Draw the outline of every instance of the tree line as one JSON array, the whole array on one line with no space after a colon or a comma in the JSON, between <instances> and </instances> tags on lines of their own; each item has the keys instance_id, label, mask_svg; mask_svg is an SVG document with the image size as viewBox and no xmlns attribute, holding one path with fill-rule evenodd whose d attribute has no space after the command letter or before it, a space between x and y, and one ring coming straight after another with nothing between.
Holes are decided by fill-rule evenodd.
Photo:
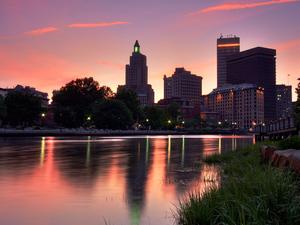
<instances>
[{"instance_id":1,"label":"tree line","mask_svg":"<svg viewBox=\"0 0 300 225\"><path fill-rule=\"evenodd\" d=\"M18 126L26 126L41 125L41 121L47 112L47 110L51 110L53 114L53 119L58 126L70 128L87 127L93 127L99 129L131 129L135 127L146 129L172 129L180 124L179 120L180 116L179 106L175 103L164 109L156 106L148 106L142 107L135 92L124 88L119 88L115 94L108 86L102 86L91 77L86 77L70 81L58 90L53 91L52 102L49 109L43 108L41 99L33 94L28 92L15 90L9 91L5 98L0 96L0 119L3 125Z\"/></svg>"}]
</instances>

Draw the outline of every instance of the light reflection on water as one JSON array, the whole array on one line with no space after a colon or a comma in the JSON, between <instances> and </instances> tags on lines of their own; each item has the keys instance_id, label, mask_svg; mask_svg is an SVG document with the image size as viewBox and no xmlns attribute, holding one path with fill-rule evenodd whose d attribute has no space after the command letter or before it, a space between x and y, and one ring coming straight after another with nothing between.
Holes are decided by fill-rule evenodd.
<instances>
[{"instance_id":1,"label":"light reflection on water","mask_svg":"<svg viewBox=\"0 0 300 225\"><path fill-rule=\"evenodd\" d=\"M172 212L179 200L184 198L186 194L195 191L202 192L213 186L219 186L221 182L219 171L217 167L196 163L205 156L216 153L233 150L237 147L243 146L253 143L253 136L226 136L206 135L194 136L163 136L119 137L102 138L96 137L56 138L52 137L38 138L10 138L0 139L0 224L7 225L80 225L84 224L95 225L103 224L124 225L174 224Z\"/></svg>"}]
</instances>

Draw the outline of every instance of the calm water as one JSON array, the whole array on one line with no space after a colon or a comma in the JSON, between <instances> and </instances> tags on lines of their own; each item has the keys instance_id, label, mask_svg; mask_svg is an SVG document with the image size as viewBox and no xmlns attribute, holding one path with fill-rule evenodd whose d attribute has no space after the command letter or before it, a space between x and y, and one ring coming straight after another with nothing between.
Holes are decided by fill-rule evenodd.
<instances>
[{"instance_id":1,"label":"calm water","mask_svg":"<svg viewBox=\"0 0 300 225\"><path fill-rule=\"evenodd\" d=\"M99 225L103 224L120 225L164 225L175 224L172 212L178 204L178 200L183 198L187 193L195 190L201 191L213 184L219 186L220 178L218 168L197 163L203 156L224 151L230 151L238 147L253 143L252 137L240 136L151 136L147 137L132 137L98 138L94 137L70 138L56 138L52 137L40 138L10 138L0 139L0 225Z\"/></svg>"}]
</instances>

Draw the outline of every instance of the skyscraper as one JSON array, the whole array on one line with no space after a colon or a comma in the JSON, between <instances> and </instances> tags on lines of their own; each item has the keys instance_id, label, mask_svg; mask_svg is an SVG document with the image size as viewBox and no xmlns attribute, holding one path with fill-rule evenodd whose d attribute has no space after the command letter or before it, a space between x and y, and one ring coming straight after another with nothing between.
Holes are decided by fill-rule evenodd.
<instances>
[{"instance_id":1,"label":"skyscraper","mask_svg":"<svg viewBox=\"0 0 300 225\"><path fill-rule=\"evenodd\" d=\"M268 122L276 119L276 54L276 49L271 49L258 47L251 49L247 50L228 57L227 64L227 79L228 83L234 84L238 84L245 83L255 84L260 87L264 88L264 105L265 121Z\"/></svg>"},{"instance_id":2,"label":"skyscraper","mask_svg":"<svg viewBox=\"0 0 300 225\"><path fill-rule=\"evenodd\" d=\"M236 53L240 52L240 38L233 35L231 35L224 37L221 34L221 37L217 39L217 86L218 88L223 86L228 83L227 82L227 66L226 61L228 57L229 56Z\"/></svg>"},{"instance_id":3,"label":"skyscraper","mask_svg":"<svg viewBox=\"0 0 300 225\"><path fill-rule=\"evenodd\" d=\"M137 40L134 45L133 53L130 57L130 64L126 64L126 83L124 87L128 89L132 90L136 92L139 100L142 105L152 105L154 102L154 92L151 85L148 84L148 73L147 60L145 55L141 54L139 42Z\"/></svg>"},{"instance_id":4,"label":"skyscraper","mask_svg":"<svg viewBox=\"0 0 300 225\"><path fill-rule=\"evenodd\" d=\"M281 119L291 117L292 113L292 86L282 85L276 85L276 115L277 119Z\"/></svg>"},{"instance_id":5,"label":"skyscraper","mask_svg":"<svg viewBox=\"0 0 300 225\"><path fill-rule=\"evenodd\" d=\"M193 74L189 71L188 71L183 68L176 68L174 74L170 77L166 77L166 74L164 77L164 97L165 99L174 98L179 98L187 100L191 102L195 106L199 106L200 104L200 98L202 94L202 77Z\"/></svg>"}]
</instances>

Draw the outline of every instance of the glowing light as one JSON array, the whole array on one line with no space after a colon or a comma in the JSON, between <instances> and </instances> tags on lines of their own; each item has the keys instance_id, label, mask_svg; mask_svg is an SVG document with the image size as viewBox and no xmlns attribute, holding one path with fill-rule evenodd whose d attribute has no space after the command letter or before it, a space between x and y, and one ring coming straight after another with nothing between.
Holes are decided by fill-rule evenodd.
<instances>
[{"instance_id":1,"label":"glowing light","mask_svg":"<svg viewBox=\"0 0 300 225\"><path fill-rule=\"evenodd\" d=\"M91 116L88 116L87 119L87 121L90 121L91 120Z\"/></svg>"},{"instance_id":2,"label":"glowing light","mask_svg":"<svg viewBox=\"0 0 300 225\"><path fill-rule=\"evenodd\" d=\"M231 44L218 44L217 47L220 48L233 47L238 47L241 45L238 43L235 43Z\"/></svg>"},{"instance_id":3,"label":"glowing light","mask_svg":"<svg viewBox=\"0 0 300 225\"><path fill-rule=\"evenodd\" d=\"M171 124L171 120L168 120L168 123Z\"/></svg>"},{"instance_id":4,"label":"glowing light","mask_svg":"<svg viewBox=\"0 0 300 225\"><path fill-rule=\"evenodd\" d=\"M45 113L42 113L41 116L42 117L44 118L46 115Z\"/></svg>"},{"instance_id":5,"label":"glowing light","mask_svg":"<svg viewBox=\"0 0 300 225\"><path fill-rule=\"evenodd\" d=\"M140 48L137 46L134 47L134 52L137 53L141 52L140 51Z\"/></svg>"}]
</instances>

